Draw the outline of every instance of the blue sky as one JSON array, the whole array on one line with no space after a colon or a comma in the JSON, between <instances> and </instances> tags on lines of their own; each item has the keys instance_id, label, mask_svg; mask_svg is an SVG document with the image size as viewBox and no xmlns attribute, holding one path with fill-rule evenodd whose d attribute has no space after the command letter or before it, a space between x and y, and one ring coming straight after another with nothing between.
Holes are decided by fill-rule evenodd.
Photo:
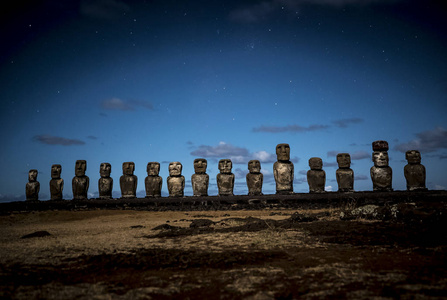
<instances>
[{"instance_id":1,"label":"blue sky","mask_svg":"<svg viewBox=\"0 0 447 300\"><path fill-rule=\"evenodd\" d=\"M187 182L184 195L192 195L190 178L193 173L193 160L198 157L208 158L209 194L216 195L217 160L231 157L236 178L235 194L247 194L245 176L249 159L260 159L264 177L264 194L275 193L272 171L276 143L289 143L295 167L294 192L308 192L306 177L309 157L323 158L327 190L337 190L335 157L338 152L350 152L357 191L373 190L369 174L373 141L381 139L389 142L390 165L393 169L393 189L405 190L404 166L406 150L420 150L427 170L427 188L432 189L447 189L447 34L446 11L442 9L441 1L357 0L175 1L135 1L103 0L45 1L19 1L2 15L1 32L3 44L0 54L1 104L1 154L0 201L24 200L28 169L39 169L40 199L48 200L51 164L61 164L65 199L72 199L71 185L76 159L87 159L87 174L90 178L89 197L98 197L99 163L111 162L115 196L119 196L119 182L123 162L134 160L139 181L137 195L143 196L148 161L160 161L165 196L169 161L181 161Z\"/></svg>"}]
</instances>

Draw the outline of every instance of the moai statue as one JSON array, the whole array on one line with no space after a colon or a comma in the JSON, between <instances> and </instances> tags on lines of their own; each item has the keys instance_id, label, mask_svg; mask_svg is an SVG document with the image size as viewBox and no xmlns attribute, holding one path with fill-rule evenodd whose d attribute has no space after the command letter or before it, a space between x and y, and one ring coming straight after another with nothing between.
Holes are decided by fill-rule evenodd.
<instances>
[{"instance_id":1,"label":"moai statue","mask_svg":"<svg viewBox=\"0 0 447 300\"><path fill-rule=\"evenodd\" d=\"M354 184L354 172L350 167L351 162L351 158L349 153L341 153L337 154L337 161L339 169L336 170L336 178L338 185L338 191L341 192L353 192L354 190L353 186Z\"/></svg>"},{"instance_id":2,"label":"moai statue","mask_svg":"<svg viewBox=\"0 0 447 300\"><path fill-rule=\"evenodd\" d=\"M262 193L263 175L260 171L261 169L261 165L259 160L250 160L248 163L248 168L249 172L246 176L246 180L248 189L248 195L263 195Z\"/></svg>"},{"instance_id":3,"label":"moai statue","mask_svg":"<svg viewBox=\"0 0 447 300\"><path fill-rule=\"evenodd\" d=\"M426 171L425 167L421 163L421 155L419 151L415 150L410 150L406 152L406 159L408 163L404 168L404 174L406 179L407 185L407 190L411 191L418 190L426 190L426 184L425 186L426 176Z\"/></svg>"},{"instance_id":4,"label":"moai statue","mask_svg":"<svg viewBox=\"0 0 447 300\"><path fill-rule=\"evenodd\" d=\"M113 180L110 176L111 172L111 164L109 163L101 163L100 166L100 170L99 172L101 177L98 181L98 185L99 195L100 199L111 199L112 197L113 184Z\"/></svg>"},{"instance_id":5,"label":"moai statue","mask_svg":"<svg viewBox=\"0 0 447 300\"><path fill-rule=\"evenodd\" d=\"M380 140L372 143L373 152L372 157L373 163L374 161L374 166L370 168L370 173L373 184L373 191L392 191L392 170L389 166L388 148L388 143L385 141L380 141Z\"/></svg>"},{"instance_id":6,"label":"moai statue","mask_svg":"<svg viewBox=\"0 0 447 300\"><path fill-rule=\"evenodd\" d=\"M321 193L325 191L325 187L326 175L324 170L322 170L323 164L322 159L318 157L313 157L309 159L309 167L311 168L307 173L307 179L309 187L309 192L312 193Z\"/></svg>"},{"instance_id":7,"label":"moai statue","mask_svg":"<svg viewBox=\"0 0 447 300\"><path fill-rule=\"evenodd\" d=\"M194 160L194 166L195 174L192 175L191 178L192 187L194 196L208 196L209 175L207 174L206 173L207 164L207 160L203 158L198 158Z\"/></svg>"},{"instance_id":8,"label":"moai statue","mask_svg":"<svg viewBox=\"0 0 447 300\"><path fill-rule=\"evenodd\" d=\"M294 165L290 160L290 148L288 144L278 144L276 147L277 162L274 163L273 168L274 177L276 182L276 188L277 194L293 194Z\"/></svg>"},{"instance_id":9,"label":"moai statue","mask_svg":"<svg viewBox=\"0 0 447 300\"><path fill-rule=\"evenodd\" d=\"M38 199L38 194L40 190L40 184L37 180L38 171L35 169L31 169L33 170L29 170L29 172L28 177L29 181L26 185L26 200L29 201L37 201Z\"/></svg>"},{"instance_id":10,"label":"moai statue","mask_svg":"<svg viewBox=\"0 0 447 300\"><path fill-rule=\"evenodd\" d=\"M52 179L50 181L50 188L51 200L62 200L63 196L62 192L63 194L64 181L61 177L61 171L62 169L60 164L53 164L51 168L51 175Z\"/></svg>"},{"instance_id":11,"label":"moai statue","mask_svg":"<svg viewBox=\"0 0 447 300\"><path fill-rule=\"evenodd\" d=\"M86 167L86 160L77 160L75 166L75 177L73 177L72 182L73 199L76 200L82 200L87 199L87 194L89 186L89 177L85 175Z\"/></svg>"},{"instance_id":12,"label":"moai statue","mask_svg":"<svg viewBox=\"0 0 447 300\"><path fill-rule=\"evenodd\" d=\"M235 195L233 194L235 175L231 173L232 165L232 161L229 159L221 159L218 164L218 167L220 171L220 173L216 175L219 196L231 196Z\"/></svg>"},{"instance_id":13,"label":"moai statue","mask_svg":"<svg viewBox=\"0 0 447 300\"><path fill-rule=\"evenodd\" d=\"M123 174L120 178L120 188L121 190L122 198L135 198L136 196L136 191L137 187L138 179L136 175L134 175L135 166L134 162L125 162L122 164Z\"/></svg>"},{"instance_id":14,"label":"moai statue","mask_svg":"<svg viewBox=\"0 0 447 300\"><path fill-rule=\"evenodd\" d=\"M170 198L171 197L183 197L184 195L185 179L183 175L181 175L182 171L182 164L179 162L171 162L169 165L169 176L167 179L167 184Z\"/></svg>"},{"instance_id":15,"label":"moai statue","mask_svg":"<svg viewBox=\"0 0 447 300\"><path fill-rule=\"evenodd\" d=\"M145 180L146 197L161 197L162 181L162 177L159 176L160 166L161 165L157 162L149 162L147 165L147 172L148 176L145 179Z\"/></svg>"}]
</instances>

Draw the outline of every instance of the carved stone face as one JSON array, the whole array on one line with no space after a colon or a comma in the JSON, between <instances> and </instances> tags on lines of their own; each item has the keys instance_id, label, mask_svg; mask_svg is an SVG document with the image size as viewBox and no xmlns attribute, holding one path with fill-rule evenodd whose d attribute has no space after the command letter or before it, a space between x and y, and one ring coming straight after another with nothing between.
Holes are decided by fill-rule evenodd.
<instances>
[{"instance_id":1,"label":"carved stone face","mask_svg":"<svg viewBox=\"0 0 447 300\"><path fill-rule=\"evenodd\" d=\"M77 160L75 164L75 175L78 176L83 176L85 175L86 167L86 161L84 160Z\"/></svg>"},{"instance_id":2,"label":"carved stone face","mask_svg":"<svg viewBox=\"0 0 447 300\"><path fill-rule=\"evenodd\" d=\"M290 159L290 148L289 144L279 144L276 146L276 150L277 160L280 161L289 161Z\"/></svg>"},{"instance_id":3,"label":"carved stone face","mask_svg":"<svg viewBox=\"0 0 447 300\"><path fill-rule=\"evenodd\" d=\"M232 165L232 161L229 159L221 159L218 164L218 167L221 173L226 174L231 174Z\"/></svg>"},{"instance_id":4,"label":"carved stone face","mask_svg":"<svg viewBox=\"0 0 447 300\"><path fill-rule=\"evenodd\" d=\"M35 182L37 179L38 171L35 169L31 169L33 170L29 170L29 182Z\"/></svg>"},{"instance_id":5,"label":"carved stone face","mask_svg":"<svg viewBox=\"0 0 447 300\"><path fill-rule=\"evenodd\" d=\"M135 165L134 162L124 162L122 166L123 170L123 174L126 175L133 175L135 169Z\"/></svg>"},{"instance_id":6,"label":"carved stone face","mask_svg":"<svg viewBox=\"0 0 447 300\"><path fill-rule=\"evenodd\" d=\"M160 164L157 162L149 162L147 165L147 174L150 176L158 176L159 174L160 168Z\"/></svg>"},{"instance_id":7,"label":"carved stone face","mask_svg":"<svg viewBox=\"0 0 447 300\"><path fill-rule=\"evenodd\" d=\"M109 177L110 177L111 171L111 164L109 163L101 163L100 166L100 176L104 178Z\"/></svg>"},{"instance_id":8,"label":"carved stone face","mask_svg":"<svg viewBox=\"0 0 447 300\"><path fill-rule=\"evenodd\" d=\"M338 167L341 168L349 168L351 163L350 153L340 153L338 154L337 155L337 159Z\"/></svg>"},{"instance_id":9,"label":"carved stone face","mask_svg":"<svg viewBox=\"0 0 447 300\"><path fill-rule=\"evenodd\" d=\"M313 157L309 159L309 165L312 170L322 170L323 163L321 158L315 157Z\"/></svg>"},{"instance_id":10,"label":"carved stone face","mask_svg":"<svg viewBox=\"0 0 447 300\"><path fill-rule=\"evenodd\" d=\"M421 162L421 155L419 151L415 150L410 150L406 152L406 158L409 164L420 164Z\"/></svg>"},{"instance_id":11,"label":"carved stone face","mask_svg":"<svg viewBox=\"0 0 447 300\"><path fill-rule=\"evenodd\" d=\"M199 174L203 174L206 173L207 164L207 160L202 158L198 158L194 160L194 167L195 173Z\"/></svg>"},{"instance_id":12,"label":"carved stone face","mask_svg":"<svg viewBox=\"0 0 447 300\"><path fill-rule=\"evenodd\" d=\"M169 175L172 176L180 176L182 171L182 164L179 162L171 162L169 165Z\"/></svg>"},{"instance_id":13,"label":"carved stone face","mask_svg":"<svg viewBox=\"0 0 447 300\"><path fill-rule=\"evenodd\" d=\"M374 161L374 166L379 167L384 167L388 166L389 162L389 159L387 151L374 151L372 157L373 163Z\"/></svg>"},{"instance_id":14,"label":"carved stone face","mask_svg":"<svg viewBox=\"0 0 447 300\"><path fill-rule=\"evenodd\" d=\"M259 160L250 160L248 164L248 168L250 173L260 173L261 165Z\"/></svg>"},{"instance_id":15,"label":"carved stone face","mask_svg":"<svg viewBox=\"0 0 447 300\"><path fill-rule=\"evenodd\" d=\"M54 179L59 179L61 174L61 165L59 164L54 164L53 166L52 164L51 171L51 177Z\"/></svg>"}]
</instances>

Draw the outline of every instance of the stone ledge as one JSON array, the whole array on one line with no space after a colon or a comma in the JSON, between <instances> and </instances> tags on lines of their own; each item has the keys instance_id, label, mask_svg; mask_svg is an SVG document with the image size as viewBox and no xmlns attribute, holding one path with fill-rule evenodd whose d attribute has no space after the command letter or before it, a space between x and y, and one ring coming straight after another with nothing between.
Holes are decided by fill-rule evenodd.
<instances>
[{"instance_id":1,"label":"stone ledge","mask_svg":"<svg viewBox=\"0 0 447 300\"><path fill-rule=\"evenodd\" d=\"M126 209L149 210L218 210L241 209L260 209L268 207L280 207L289 208L312 209L335 207L341 207L349 205L354 207L371 204L378 205L415 202L447 202L447 191L404 191L382 192L365 191L348 193L328 192L312 194L308 193L297 193L289 195L272 195L250 196L246 195L197 197L193 196L177 197L145 198L120 198L104 200L95 198L84 200L71 200L23 201L4 203L0 203L0 214L6 214L13 211L71 210L100 209Z\"/></svg>"}]
</instances>

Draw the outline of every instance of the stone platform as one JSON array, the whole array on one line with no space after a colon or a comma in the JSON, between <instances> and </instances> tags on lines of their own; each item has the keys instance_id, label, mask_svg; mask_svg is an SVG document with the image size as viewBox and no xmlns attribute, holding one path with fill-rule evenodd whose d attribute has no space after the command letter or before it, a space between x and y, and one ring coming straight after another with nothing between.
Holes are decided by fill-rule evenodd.
<instances>
[{"instance_id":1,"label":"stone platform","mask_svg":"<svg viewBox=\"0 0 447 300\"><path fill-rule=\"evenodd\" d=\"M338 208L347 206L354 207L371 204L378 205L390 205L400 203L447 203L447 190L431 190L429 191L404 191L382 192L365 191L348 193L328 192L312 194L308 193L295 193L291 195L273 195L251 196L245 195L196 197L192 196L180 197L140 198L120 198L104 200L95 198L84 200L72 200L22 201L6 203L0 203L0 214L7 214L14 211L24 212L29 211L62 210L105 209L127 209L160 211L171 210L224 210L247 209L261 209L267 207L275 207L305 209L313 209Z\"/></svg>"}]
</instances>

